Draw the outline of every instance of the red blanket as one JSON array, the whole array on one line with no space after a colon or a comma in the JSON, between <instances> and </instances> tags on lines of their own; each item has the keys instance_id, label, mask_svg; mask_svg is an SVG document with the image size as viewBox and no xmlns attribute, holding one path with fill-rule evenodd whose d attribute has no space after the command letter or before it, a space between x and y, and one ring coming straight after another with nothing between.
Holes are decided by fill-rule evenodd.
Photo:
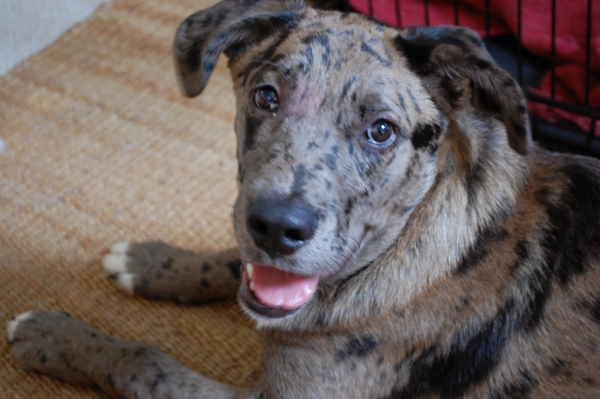
<instances>
[{"instance_id":1,"label":"red blanket","mask_svg":"<svg viewBox=\"0 0 600 399\"><path fill-rule=\"evenodd\" d=\"M556 68L555 99L585 107L585 67L588 0L556 0ZM551 0L522 0L522 44L530 51L547 59L551 57L552 17ZM387 24L398 26L426 25L424 0L371 0L371 7L369 0L350 0L350 5L358 11L368 15L371 8L373 17ZM592 74L589 89L589 108L600 111L600 2L592 0L592 4L591 63ZM518 34L518 24L517 1L490 0L490 35L509 33ZM459 15L459 24L474 29L484 37L486 33L483 0L460 0ZM530 103L531 110L539 116L554 122L571 122L587 132L591 129L591 119L537 103ZM455 21L453 1L429 0L429 25L452 25ZM544 78L541 87L531 91L550 97L551 91L551 77L549 72ZM596 121L595 134L600 137L600 121Z\"/></svg>"}]
</instances>

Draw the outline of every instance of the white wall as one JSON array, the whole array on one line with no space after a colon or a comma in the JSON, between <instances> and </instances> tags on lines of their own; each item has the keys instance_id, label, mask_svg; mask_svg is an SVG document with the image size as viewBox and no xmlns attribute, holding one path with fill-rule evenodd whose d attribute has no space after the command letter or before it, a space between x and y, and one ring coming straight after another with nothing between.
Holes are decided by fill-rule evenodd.
<instances>
[{"instance_id":1,"label":"white wall","mask_svg":"<svg viewBox=\"0 0 600 399\"><path fill-rule=\"evenodd\" d=\"M0 0L0 76L6 73L25 59L52 43L72 26L89 17L100 4L109 0Z\"/></svg>"}]
</instances>

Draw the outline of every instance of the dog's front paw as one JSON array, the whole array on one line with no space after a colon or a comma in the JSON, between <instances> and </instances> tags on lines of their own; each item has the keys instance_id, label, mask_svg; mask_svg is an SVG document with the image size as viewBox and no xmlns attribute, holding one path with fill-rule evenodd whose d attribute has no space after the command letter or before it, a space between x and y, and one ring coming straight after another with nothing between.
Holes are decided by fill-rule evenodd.
<instances>
[{"instance_id":1,"label":"dog's front paw","mask_svg":"<svg viewBox=\"0 0 600 399\"><path fill-rule=\"evenodd\" d=\"M104 257L103 266L106 273L115 280L116 285L127 294L143 296L149 298L173 300L178 301L177 295L181 293L178 289L184 261L192 255L187 251L167 245L161 242L148 241L137 243L117 243L112 246L109 254Z\"/></svg>"},{"instance_id":2,"label":"dog's front paw","mask_svg":"<svg viewBox=\"0 0 600 399\"><path fill-rule=\"evenodd\" d=\"M223 264L225 259L231 263L232 255L227 253L215 254L199 254L169 245L161 242L149 241L136 243L120 243L113 245L109 254L104 257L103 262L104 269L109 276L115 280L117 286L124 292L149 298L173 301L182 304L190 304L225 296L224 291L234 292L235 288L231 288L231 284L226 284L227 280L231 280L229 269Z\"/></svg>"},{"instance_id":3,"label":"dog's front paw","mask_svg":"<svg viewBox=\"0 0 600 399\"><path fill-rule=\"evenodd\" d=\"M107 337L87 324L73 318L66 313L58 312L50 312L30 311L14 317L8 324L7 334L13 357L17 365L23 370L39 372L72 383L88 383L86 370L89 365L88 354L84 354L93 346L104 343Z\"/></svg>"}]
</instances>

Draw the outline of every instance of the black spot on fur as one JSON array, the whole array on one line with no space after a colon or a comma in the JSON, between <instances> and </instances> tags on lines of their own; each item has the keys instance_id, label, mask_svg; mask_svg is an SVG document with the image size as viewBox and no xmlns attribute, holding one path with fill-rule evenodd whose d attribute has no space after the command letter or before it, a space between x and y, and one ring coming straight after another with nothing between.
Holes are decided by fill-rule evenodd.
<instances>
[{"instance_id":1,"label":"black spot on fur","mask_svg":"<svg viewBox=\"0 0 600 399\"><path fill-rule=\"evenodd\" d=\"M591 317L594 322L600 325L600 298L595 301L589 304L588 307L589 308Z\"/></svg>"},{"instance_id":2,"label":"black spot on fur","mask_svg":"<svg viewBox=\"0 0 600 399\"><path fill-rule=\"evenodd\" d=\"M291 31L290 28L282 31L272 45L268 47L265 51L257 55L255 60L251 62L239 73L238 77L243 77L243 84L245 85L250 74L254 70L260 68L264 65L264 61L270 61L271 65L280 61L286 56L282 54L278 54L277 56L273 57L276 51L279 47L289 36Z\"/></svg>"},{"instance_id":3,"label":"black spot on fur","mask_svg":"<svg viewBox=\"0 0 600 399\"><path fill-rule=\"evenodd\" d=\"M352 77L345 83L342 89L342 94L341 92L340 100L341 100L345 99L350 88L356 81L357 79L356 77ZM354 95L356 94L355 92Z\"/></svg>"},{"instance_id":4,"label":"black spot on fur","mask_svg":"<svg viewBox=\"0 0 600 399\"><path fill-rule=\"evenodd\" d=\"M192 73L196 73L200 67L202 60L201 52L204 46L207 39L207 34L203 34L196 37L193 41L188 51L186 51L184 60L183 60L186 66L190 71ZM185 49L180 49L180 51L185 51Z\"/></svg>"},{"instance_id":5,"label":"black spot on fur","mask_svg":"<svg viewBox=\"0 0 600 399\"><path fill-rule=\"evenodd\" d=\"M430 153L434 153L438 147L438 140L442 132L442 127L438 124L428 124L420 123L414 130L411 139L413 146L416 150L427 149Z\"/></svg>"},{"instance_id":6,"label":"black spot on fur","mask_svg":"<svg viewBox=\"0 0 600 399\"><path fill-rule=\"evenodd\" d=\"M336 154L332 153L328 153L325 157L325 163L328 168L332 171L338 170L337 169L337 159L339 158Z\"/></svg>"},{"instance_id":7,"label":"black spot on fur","mask_svg":"<svg viewBox=\"0 0 600 399\"><path fill-rule=\"evenodd\" d=\"M47 363L47 357L46 355L42 353L40 357L40 362L43 366L44 365Z\"/></svg>"},{"instance_id":8,"label":"black spot on fur","mask_svg":"<svg viewBox=\"0 0 600 399\"><path fill-rule=\"evenodd\" d=\"M154 392L158 386L166 381L167 375L159 369L155 376L154 377L151 383L151 392Z\"/></svg>"},{"instance_id":9,"label":"black spot on fur","mask_svg":"<svg viewBox=\"0 0 600 399\"><path fill-rule=\"evenodd\" d=\"M523 104L519 104L516 109L517 112L521 114L525 114L527 111L527 107Z\"/></svg>"},{"instance_id":10,"label":"black spot on fur","mask_svg":"<svg viewBox=\"0 0 600 399\"><path fill-rule=\"evenodd\" d=\"M407 58L411 67L421 74L426 73L431 54L438 45L448 44L456 46L465 53L470 51L468 46L461 38L457 36L455 28L447 27L437 27L424 29L411 27L413 28L408 28L408 34L404 36L399 35L395 38L393 43L396 49Z\"/></svg>"},{"instance_id":11,"label":"black spot on fur","mask_svg":"<svg viewBox=\"0 0 600 399\"><path fill-rule=\"evenodd\" d=\"M529 373L521 370L519 372L519 377L516 381L512 381L508 383L502 388L501 392L494 393L491 395L491 399L524 399L528 397L535 386L536 382Z\"/></svg>"},{"instance_id":12,"label":"black spot on fur","mask_svg":"<svg viewBox=\"0 0 600 399\"><path fill-rule=\"evenodd\" d=\"M545 306L551 294L552 284L551 277L550 275L539 270L535 270L531 275L527 281L528 294L523 313L520 316L517 321L518 330L529 333L540 325L544 315Z\"/></svg>"},{"instance_id":13,"label":"black spot on fur","mask_svg":"<svg viewBox=\"0 0 600 399\"><path fill-rule=\"evenodd\" d=\"M416 113L420 114L421 112L421 110L418 102L416 99L416 98L410 89L411 88L407 88L407 93L413 104L413 106L415 109Z\"/></svg>"},{"instance_id":14,"label":"black spot on fur","mask_svg":"<svg viewBox=\"0 0 600 399\"><path fill-rule=\"evenodd\" d=\"M105 379L106 383L111 390L114 390L115 384L114 378L112 374L108 373Z\"/></svg>"},{"instance_id":15,"label":"black spot on fur","mask_svg":"<svg viewBox=\"0 0 600 399\"><path fill-rule=\"evenodd\" d=\"M235 260L227 263L226 265L231 275L238 281L241 277L241 263L239 260Z\"/></svg>"},{"instance_id":16,"label":"black spot on fur","mask_svg":"<svg viewBox=\"0 0 600 399\"><path fill-rule=\"evenodd\" d=\"M491 65L492 64L488 61L482 59L478 59L476 62L476 66L481 69L485 69L490 67Z\"/></svg>"},{"instance_id":17,"label":"black spot on fur","mask_svg":"<svg viewBox=\"0 0 600 399\"><path fill-rule=\"evenodd\" d=\"M514 79L510 78L504 80L502 84L506 87L508 88L512 88L516 86L516 83Z\"/></svg>"},{"instance_id":18,"label":"black spot on fur","mask_svg":"<svg viewBox=\"0 0 600 399\"><path fill-rule=\"evenodd\" d=\"M499 221L497 217L491 224L482 228L477 232L475 242L463 255L456 270L458 274L463 274L480 264L489 254L492 247L509 236L508 231L498 228Z\"/></svg>"},{"instance_id":19,"label":"black spot on fur","mask_svg":"<svg viewBox=\"0 0 600 399\"><path fill-rule=\"evenodd\" d=\"M521 120L511 120L511 126L514 133L521 137L525 137L527 133L526 126L522 123L525 121Z\"/></svg>"},{"instance_id":20,"label":"black spot on fur","mask_svg":"<svg viewBox=\"0 0 600 399\"><path fill-rule=\"evenodd\" d=\"M402 111L406 112L406 104L404 96L400 93L397 93L398 98L400 103L400 108L401 106Z\"/></svg>"},{"instance_id":21,"label":"black spot on fur","mask_svg":"<svg viewBox=\"0 0 600 399\"><path fill-rule=\"evenodd\" d=\"M497 114L501 113L502 108L498 95L499 94L481 87L476 88L477 105L481 107L485 111L490 113Z\"/></svg>"},{"instance_id":22,"label":"black spot on fur","mask_svg":"<svg viewBox=\"0 0 600 399\"><path fill-rule=\"evenodd\" d=\"M485 181L486 166L484 165L483 161L481 161L468 166L468 169L465 175L465 187L467 194L468 206L472 209L476 204L476 199L482 188Z\"/></svg>"},{"instance_id":23,"label":"black spot on fur","mask_svg":"<svg viewBox=\"0 0 600 399\"><path fill-rule=\"evenodd\" d=\"M404 361L401 361L395 364L394 363L393 370L396 374L397 373L401 371L403 366L404 366Z\"/></svg>"},{"instance_id":24,"label":"black spot on fur","mask_svg":"<svg viewBox=\"0 0 600 399\"><path fill-rule=\"evenodd\" d=\"M255 143L255 139L257 132L260 127L262 123L262 119L247 115L246 120L246 127L244 139L243 150L245 152L252 149Z\"/></svg>"},{"instance_id":25,"label":"black spot on fur","mask_svg":"<svg viewBox=\"0 0 600 399\"><path fill-rule=\"evenodd\" d=\"M171 257L170 257L161 265L162 269L167 270L171 269L174 262L174 259Z\"/></svg>"},{"instance_id":26,"label":"black spot on fur","mask_svg":"<svg viewBox=\"0 0 600 399\"><path fill-rule=\"evenodd\" d=\"M359 116L361 120L364 120L367 110L367 107L363 105L360 105L359 108Z\"/></svg>"},{"instance_id":27,"label":"black spot on fur","mask_svg":"<svg viewBox=\"0 0 600 399\"><path fill-rule=\"evenodd\" d=\"M371 264L372 263L369 263L356 271L353 273L347 276L338 282L333 295L333 299L336 299L341 294L348 283L355 277L367 269Z\"/></svg>"},{"instance_id":28,"label":"black spot on fur","mask_svg":"<svg viewBox=\"0 0 600 399\"><path fill-rule=\"evenodd\" d=\"M464 96L464 88L461 86L456 86L453 78L447 78L442 79L440 84L445 93L445 97L449 104L452 109L459 109L462 104L462 99Z\"/></svg>"},{"instance_id":29,"label":"black spot on fur","mask_svg":"<svg viewBox=\"0 0 600 399\"><path fill-rule=\"evenodd\" d=\"M506 343L510 325L508 308L499 311L495 318L479 329L459 335L455 339L448 352L442 352L438 347L434 346L427 349L412 363L409 380L406 386L394 389L388 399L401 398L405 399L432 396L438 394L441 398L448 399L460 398L470 387L479 383L487 378L499 363Z\"/></svg>"},{"instance_id":30,"label":"black spot on fur","mask_svg":"<svg viewBox=\"0 0 600 399\"><path fill-rule=\"evenodd\" d=\"M345 215L349 215L351 212L354 205L354 201L350 198L349 198L346 203L344 210Z\"/></svg>"},{"instance_id":31,"label":"black spot on fur","mask_svg":"<svg viewBox=\"0 0 600 399\"><path fill-rule=\"evenodd\" d=\"M551 365L547 369L548 374L553 377L563 375L568 377L574 375L570 364L565 359L557 358L553 360Z\"/></svg>"},{"instance_id":32,"label":"black spot on fur","mask_svg":"<svg viewBox=\"0 0 600 399\"><path fill-rule=\"evenodd\" d=\"M293 176L293 181L291 191L294 194L302 194L304 191L304 187L306 184L306 168L304 164L300 164L295 168Z\"/></svg>"},{"instance_id":33,"label":"black spot on fur","mask_svg":"<svg viewBox=\"0 0 600 399\"><path fill-rule=\"evenodd\" d=\"M373 352L376 348L377 344L374 337L368 335L352 339L347 343L344 349L340 350L336 353L336 359L339 361L344 360L351 357L364 357Z\"/></svg>"},{"instance_id":34,"label":"black spot on fur","mask_svg":"<svg viewBox=\"0 0 600 399\"><path fill-rule=\"evenodd\" d=\"M243 37L243 41L241 38L232 42L224 52L228 57L230 62L234 61L235 59L249 48L275 34L282 31L291 29L297 25L299 21L299 16L294 12L288 12L278 15L265 18L260 18L250 17L245 19L234 25L226 35L230 35L234 32L238 35Z\"/></svg>"},{"instance_id":35,"label":"black spot on fur","mask_svg":"<svg viewBox=\"0 0 600 399\"><path fill-rule=\"evenodd\" d=\"M548 197L543 197L545 191L538 192L538 200L546 209L551 227L546 232L542 244L546 254L547 262L551 273L558 278L561 284L565 287L571 279L585 272L589 261L588 254L597 254L600 250L600 227L597 223L600 218L600 188L597 183L592 170L576 164L572 164L565 167L562 171L570 181L568 192L556 203L551 202Z\"/></svg>"},{"instance_id":36,"label":"black spot on fur","mask_svg":"<svg viewBox=\"0 0 600 399\"><path fill-rule=\"evenodd\" d=\"M210 285L209 281L205 279L201 279L200 281L200 285L204 288L206 288L206 289L210 287Z\"/></svg>"},{"instance_id":37,"label":"black spot on fur","mask_svg":"<svg viewBox=\"0 0 600 399\"><path fill-rule=\"evenodd\" d=\"M212 267L211 266L208 262L205 262L203 265L202 269L202 273L205 273L211 270Z\"/></svg>"},{"instance_id":38,"label":"black spot on fur","mask_svg":"<svg viewBox=\"0 0 600 399\"><path fill-rule=\"evenodd\" d=\"M529 247L526 240L523 239L518 241L515 248L519 262L522 262L530 257L530 252Z\"/></svg>"},{"instance_id":39,"label":"black spot on fur","mask_svg":"<svg viewBox=\"0 0 600 399\"><path fill-rule=\"evenodd\" d=\"M309 46L313 44L317 44L322 46L327 49L329 49L329 38L327 33L325 32L321 32L323 33L318 33L310 35L302 39L302 43Z\"/></svg>"},{"instance_id":40,"label":"black spot on fur","mask_svg":"<svg viewBox=\"0 0 600 399\"><path fill-rule=\"evenodd\" d=\"M368 44L366 42L362 42L360 50L372 56L383 65L388 68L392 66L392 64L391 59L385 59L375 50Z\"/></svg>"},{"instance_id":41,"label":"black spot on fur","mask_svg":"<svg viewBox=\"0 0 600 399\"><path fill-rule=\"evenodd\" d=\"M593 387L597 386L597 382L593 379L588 377L586 377L581 380L584 382L588 385Z\"/></svg>"}]
</instances>

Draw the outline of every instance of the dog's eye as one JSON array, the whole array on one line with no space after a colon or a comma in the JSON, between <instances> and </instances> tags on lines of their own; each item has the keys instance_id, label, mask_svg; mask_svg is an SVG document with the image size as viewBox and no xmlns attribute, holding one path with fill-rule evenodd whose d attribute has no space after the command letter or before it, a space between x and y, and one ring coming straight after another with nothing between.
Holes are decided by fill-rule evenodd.
<instances>
[{"instance_id":1,"label":"dog's eye","mask_svg":"<svg viewBox=\"0 0 600 399\"><path fill-rule=\"evenodd\" d=\"M367 129L365 133L367 138L371 143L379 145L388 145L392 143L395 139L395 126L390 122L386 120L380 119L374 123Z\"/></svg>"},{"instance_id":2,"label":"dog's eye","mask_svg":"<svg viewBox=\"0 0 600 399\"><path fill-rule=\"evenodd\" d=\"M255 93L255 103L257 107L261 109L266 111L273 112L277 110L279 103L277 93L273 87L269 86L265 86L257 89Z\"/></svg>"}]
</instances>

